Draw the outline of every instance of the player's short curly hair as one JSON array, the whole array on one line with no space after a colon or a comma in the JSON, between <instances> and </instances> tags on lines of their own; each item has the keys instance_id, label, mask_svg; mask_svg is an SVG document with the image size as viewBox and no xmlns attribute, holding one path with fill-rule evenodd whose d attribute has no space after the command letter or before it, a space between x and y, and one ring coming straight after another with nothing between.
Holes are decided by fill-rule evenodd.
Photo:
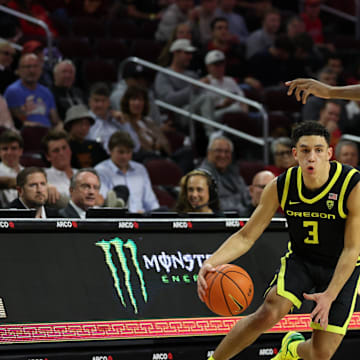
<instances>
[{"instance_id":1,"label":"player's short curly hair","mask_svg":"<svg viewBox=\"0 0 360 360\"><path fill-rule=\"evenodd\" d=\"M306 121L302 122L294 128L293 127L292 136L293 144L296 146L297 143L302 136L319 136L324 137L328 145L330 145L330 135L328 131L323 125L318 122L314 121Z\"/></svg>"}]
</instances>

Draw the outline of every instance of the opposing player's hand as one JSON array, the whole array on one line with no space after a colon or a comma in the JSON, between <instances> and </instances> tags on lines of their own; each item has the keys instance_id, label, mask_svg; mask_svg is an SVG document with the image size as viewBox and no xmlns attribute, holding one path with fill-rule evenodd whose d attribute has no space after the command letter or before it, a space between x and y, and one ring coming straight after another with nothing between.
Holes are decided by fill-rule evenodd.
<instances>
[{"instance_id":1,"label":"opposing player's hand","mask_svg":"<svg viewBox=\"0 0 360 360\"><path fill-rule=\"evenodd\" d=\"M214 272L215 270L215 268L209 263L205 263L201 268L198 275L197 284L197 290L200 300L204 302L205 292L206 294L207 284L205 278L206 274L209 272Z\"/></svg>"},{"instance_id":2,"label":"opposing player's hand","mask_svg":"<svg viewBox=\"0 0 360 360\"><path fill-rule=\"evenodd\" d=\"M295 90L295 95L297 100L305 104L309 95L312 94L318 97L327 99L330 98L329 94L330 86L313 79L300 78L290 81L288 81L284 84L289 87L288 91L288 95L292 95Z\"/></svg>"},{"instance_id":3,"label":"opposing player's hand","mask_svg":"<svg viewBox=\"0 0 360 360\"><path fill-rule=\"evenodd\" d=\"M303 295L305 299L315 301L316 305L311 314L312 321L315 323L319 323L325 331L328 325L328 317L330 308L333 301L327 294L328 293L324 292L321 293L308 294L304 293Z\"/></svg>"}]
</instances>

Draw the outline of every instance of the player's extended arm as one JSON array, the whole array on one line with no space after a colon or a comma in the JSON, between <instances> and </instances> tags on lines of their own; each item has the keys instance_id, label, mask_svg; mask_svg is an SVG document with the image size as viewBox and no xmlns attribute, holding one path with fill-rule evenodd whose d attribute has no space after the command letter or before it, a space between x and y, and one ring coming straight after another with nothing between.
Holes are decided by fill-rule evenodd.
<instances>
[{"instance_id":1,"label":"player's extended arm","mask_svg":"<svg viewBox=\"0 0 360 360\"><path fill-rule=\"evenodd\" d=\"M208 271L214 271L214 267L221 264L229 263L247 252L253 245L267 227L279 206L277 191L276 179L275 179L265 187L259 203L251 217L244 227L229 237L208 260L205 261L199 273L198 280L198 294L201 300L205 294L206 286L205 276Z\"/></svg>"},{"instance_id":2,"label":"player's extended arm","mask_svg":"<svg viewBox=\"0 0 360 360\"><path fill-rule=\"evenodd\" d=\"M319 81L313 79L307 78L301 78L290 81L288 81L284 84L289 87L288 91L288 95L292 95L295 90L295 95L297 100L305 104L309 95L314 95L321 98L330 99L360 100L360 85L338 86L330 86Z\"/></svg>"},{"instance_id":3,"label":"player's extended arm","mask_svg":"<svg viewBox=\"0 0 360 360\"><path fill-rule=\"evenodd\" d=\"M360 220L360 209L359 205L360 199L360 183L358 183L351 192L347 202L348 211L349 210L345 228L344 241L344 247L336 267L332 278L327 288L324 292L310 295L304 294L305 298L310 300L314 300L317 304L312 313L311 316L314 322L319 322L323 329L327 328L329 310L332 303L336 298L355 268L360 252L360 238L359 234Z\"/></svg>"}]
</instances>

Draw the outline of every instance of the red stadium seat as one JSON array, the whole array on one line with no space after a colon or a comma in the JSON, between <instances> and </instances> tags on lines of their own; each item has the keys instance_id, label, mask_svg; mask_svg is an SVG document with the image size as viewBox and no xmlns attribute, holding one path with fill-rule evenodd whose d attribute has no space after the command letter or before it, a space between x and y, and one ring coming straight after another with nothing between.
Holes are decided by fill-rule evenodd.
<instances>
[{"instance_id":1,"label":"red stadium seat","mask_svg":"<svg viewBox=\"0 0 360 360\"><path fill-rule=\"evenodd\" d=\"M152 159L145 162L144 164L148 172L153 186L157 185L168 186L178 186L183 173L180 167L174 162L168 159Z\"/></svg>"}]
</instances>

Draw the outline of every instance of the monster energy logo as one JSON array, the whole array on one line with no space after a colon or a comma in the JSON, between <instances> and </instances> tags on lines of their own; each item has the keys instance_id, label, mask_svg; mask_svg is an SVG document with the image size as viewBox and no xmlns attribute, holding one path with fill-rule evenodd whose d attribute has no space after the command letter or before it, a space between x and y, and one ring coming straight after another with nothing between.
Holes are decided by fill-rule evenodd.
<instances>
[{"instance_id":1,"label":"monster energy logo","mask_svg":"<svg viewBox=\"0 0 360 360\"><path fill-rule=\"evenodd\" d=\"M124 280L125 286L135 313L138 314L138 307L131 282L131 272L128 266L128 261L124 249L128 249L130 253L132 263L136 271L137 276L139 280L142 294L144 301L147 302L148 296L144 279L142 270L141 269L137 257L137 247L133 240L129 239L125 241L117 237L108 241L102 240L96 243L95 245L100 247L103 251L105 255L105 260L111 272L114 282L114 286L123 306L126 307L126 303L122 292L118 270L113 260L113 256L111 251L112 247L114 248L121 266L122 271L124 275Z\"/></svg>"}]
</instances>

